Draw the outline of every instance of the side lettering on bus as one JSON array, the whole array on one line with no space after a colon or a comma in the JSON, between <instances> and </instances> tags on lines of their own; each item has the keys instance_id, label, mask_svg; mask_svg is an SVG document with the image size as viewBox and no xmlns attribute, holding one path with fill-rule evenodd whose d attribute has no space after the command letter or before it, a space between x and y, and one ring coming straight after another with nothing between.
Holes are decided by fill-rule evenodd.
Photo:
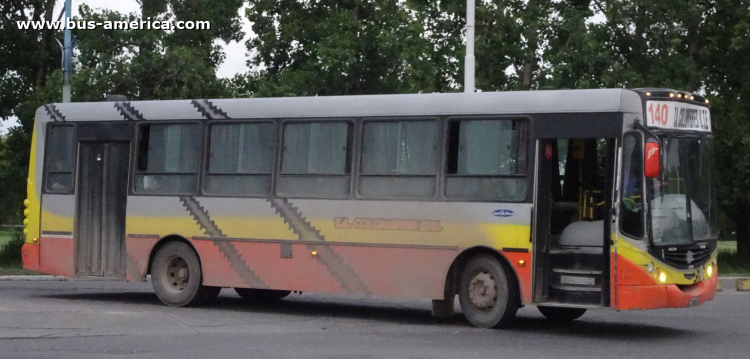
<instances>
[{"instance_id":1,"label":"side lettering on bus","mask_svg":"<svg viewBox=\"0 0 750 359\"><path fill-rule=\"evenodd\" d=\"M333 220L334 224L334 228L341 229L354 229L377 230L417 231L428 232L442 232L442 228L439 220L416 220L404 219L356 218L351 220L347 217L338 217Z\"/></svg>"}]
</instances>

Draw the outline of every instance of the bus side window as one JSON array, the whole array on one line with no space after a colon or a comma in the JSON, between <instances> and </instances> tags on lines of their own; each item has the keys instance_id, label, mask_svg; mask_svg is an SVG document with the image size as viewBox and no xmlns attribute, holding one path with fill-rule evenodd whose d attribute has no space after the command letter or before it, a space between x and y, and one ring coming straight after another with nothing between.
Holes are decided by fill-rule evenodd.
<instances>
[{"instance_id":1,"label":"bus side window","mask_svg":"<svg viewBox=\"0 0 750 359\"><path fill-rule=\"evenodd\" d=\"M484 201L521 201L526 198L527 184L524 167L526 142L522 141L525 121L505 119L484 119L480 120L463 120L449 122L447 169L445 188L445 197L458 199Z\"/></svg>"},{"instance_id":2,"label":"bus side window","mask_svg":"<svg viewBox=\"0 0 750 359\"><path fill-rule=\"evenodd\" d=\"M433 198L436 192L436 184L438 145L438 122L433 120L413 120L409 121L378 121L366 122L363 127L361 172L358 190L359 195L366 198L394 198L427 199Z\"/></svg>"},{"instance_id":3,"label":"bus side window","mask_svg":"<svg viewBox=\"0 0 750 359\"><path fill-rule=\"evenodd\" d=\"M201 125L197 124L142 125L139 132L138 155L135 179L135 192L139 194L194 194L197 190L198 176L201 148Z\"/></svg>"},{"instance_id":4,"label":"bus side window","mask_svg":"<svg viewBox=\"0 0 750 359\"><path fill-rule=\"evenodd\" d=\"M75 127L71 125L54 125L49 127L50 132L49 137L45 167L46 176L45 183L45 189L46 193L69 194L73 192L75 165L76 142L75 133Z\"/></svg>"},{"instance_id":5,"label":"bus side window","mask_svg":"<svg viewBox=\"0 0 750 359\"><path fill-rule=\"evenodd\" d=\"M215 124L210 127L208 166L204 187L205 193L215 195L248 196L264 196L271 192L271 176L273 169L275 138L274 124L269 122L264 123L249 123Z\"/></svg>"},{"instance_id":6,"label":"bus side window","mask_svg":"<svg viewBox=\"0 0 750 359\"><path fill-rule=\"evenodd\" d=\"M311 122L289 123L284 125L281 166L277 190L279 195L324 198L343 198L348 197L350 190L350 162L351 154L350 135L352 127L348 122Z\"/></svg>"},{"instance_id":7,"label":"bus side window","mask_svg":"<svg viewBox=\"0 0 750 359\"><path fill-rule=\"evenodd\" d=\"M623 161L622 195L620 207L620 226L623 233L636 238L642 238L644 234L643 189L643 180L644 176L643 167L643 159L642 140L640 134L634 133L629 133L624 136L622 160Z\"/></svg>"}]
</instances>

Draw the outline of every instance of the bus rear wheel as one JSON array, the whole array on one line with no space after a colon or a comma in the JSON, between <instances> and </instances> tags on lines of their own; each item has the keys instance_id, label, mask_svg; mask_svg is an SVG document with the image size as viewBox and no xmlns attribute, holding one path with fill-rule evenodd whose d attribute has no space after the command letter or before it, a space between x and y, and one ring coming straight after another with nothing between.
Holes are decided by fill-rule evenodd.
<instances>
[{"instance_id":1,"label":"bus rear wheel","mask_svg":"<svg viewBox=\"0 0 750 359\"><path fill-rule=\"evenodd\" d=\"M235 288L235 290L239 296L248 301L253 302L269 302L279 300L284 298L289 295L292 291L280 290L259 289L245 288Z\"/></svg>"},{"instance_id":2,"label":"bus rear wheel","mask_svg":"<svg viewBox=\"0 0 750 359\"><path fill-rule=\"evenodd\" d=\"M157 296L165 305L184 307L200 305L217 297L221 289L220 287L211 287L202 285L202 271L198 257L191 247L182 242L176 241L165 244L157 253L153 260L151 269L152 285Z\"/></svg>"},{"instance_id":3,"label":"bus rear wheel","mask_svg":"<svg viewBox=\"0 0 750 359\"><path fill-rule=\"evenodd\" d=\"M538 310L548 319L552 321L561 323L570 322L579 318L586 312L586 309L582 308L551 307L543 306L538 306Z\"/></svg>"},{"instance_id":4,"label":"bus rear wheel","mask_svg":"<svg viewBox=\"0 0 750 359\"><path fill-rule=\"evenodd\" d=\"M459 300L462 311L467 320L474 326L482 328L498 328L508 323L514 318L519 307L518 289L514 280L510 279L511 275L498 260L489 255L481 254L469 260L462 270L459 285Z\"/></svg>"}]
</instances>

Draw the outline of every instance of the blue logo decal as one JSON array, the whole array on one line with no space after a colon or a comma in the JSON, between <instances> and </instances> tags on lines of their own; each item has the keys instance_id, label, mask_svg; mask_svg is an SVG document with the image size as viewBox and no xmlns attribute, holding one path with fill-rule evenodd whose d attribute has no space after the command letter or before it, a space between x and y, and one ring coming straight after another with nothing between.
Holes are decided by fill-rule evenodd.
<instances>
[{"instance_id":1,"label":"blue logo decal","mask_svg":"<svg viewBox=\"0 0 750 359\"><path fill-rule=\"evenodd\" d=\"M499 217L510 217L514 215L515 214L514 211L505 209L499 209L494 211L493 210L493 215Z\"/></svg>"}]
</instances>

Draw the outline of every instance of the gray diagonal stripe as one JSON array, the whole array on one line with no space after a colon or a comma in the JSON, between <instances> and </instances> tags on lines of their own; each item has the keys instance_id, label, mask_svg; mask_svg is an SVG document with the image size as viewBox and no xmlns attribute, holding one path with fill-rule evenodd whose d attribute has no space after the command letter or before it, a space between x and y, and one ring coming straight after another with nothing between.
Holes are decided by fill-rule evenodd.
<instances>
[{"instance_id":1,"label":"gray diagonal stripe","mask_svg":"<svg viewBox=\"0 0 750 359\"><path fill-rule=\"evenodd\" d=\"M317 252L317 258L343 287L348 293L372 294L364 283L350 267L346 265L341 257L327 245L322 245L308 244L308 249L313 250ZM277 198L268 198L267 200L279 215L289 226L292 231L298 235L299 240L325 242L325 238L302 214L297 207L293 206L287 199Z\"/></svg>"},{"instance_id":2,"label":"gray diagonal stripe","mask_svg":"<svg viewBox=\"0 0 750 359\"><path fill-rule=\"evenodd\" d=\"M51 104L44 106L45 110L49 116L51 118L56 122L65 122L65 118L59 110L54 104Z\"/></svg>"},{"instance_id":3,"label":"gray diagonal stripe","mask_svg":"<svg viewBox=\"0 0 750 359\"><path fill-rule=\"evenodd\" d=\"M202 116L209 120L214 120L218 119L223 120L227 120L231 119L225 111L221 110L218 106L214 105L211 101L207 100L192 100L191 102L194 107L200 112Z\"/></svg>"},{"instance_id":4,"label":"gray diagonal stripe","mask_svg":"<svg viewBox=\"0 0 750 359\"><path fill-rule=\"evenodd\" d=\"M139 111L134 108L130 102L116 102L114 106L120 113L126 121L144 120L143 115Z\"/></svg>"},{"instance_id":5,"label":"gray diagonal stripe","mask_svg":"<svg viewBox=\"0 0 750 359\"><path fill-rule=\"evenodd\" d=\"M243 280L247 285L253 288L265 289L269 288L255 272L251 270L234 245L229 241L212 241L227 259L235 271ZM194 197L184 196L179 199L207 236L212 237L226 237L207 212Z\"/></svg>"}]
</instances>

